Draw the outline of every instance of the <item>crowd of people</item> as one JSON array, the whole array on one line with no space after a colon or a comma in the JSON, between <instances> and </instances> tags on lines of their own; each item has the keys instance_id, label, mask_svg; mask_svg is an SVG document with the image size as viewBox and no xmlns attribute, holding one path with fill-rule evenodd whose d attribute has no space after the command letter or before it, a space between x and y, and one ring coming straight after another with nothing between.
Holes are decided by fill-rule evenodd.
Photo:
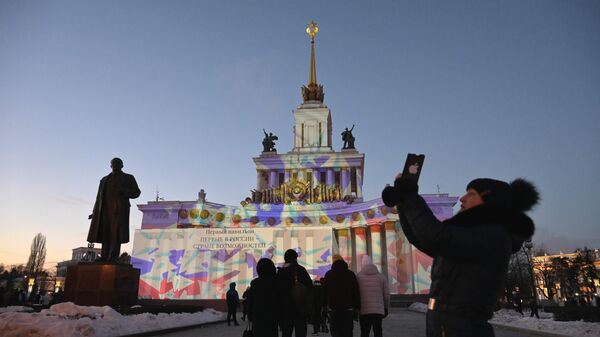
<instances>
[{"instance_id":1,"label":"crowd of people","mask_svg":"<svg viewBox=\"0 0 600 337\"><path fill-rule=\"evenodd\" d=\"M382 337L382 319L388 315L390 296L387 281L367 254L363 258L361 271L357 274L350 270L346 261L339 255L334 255L331 270L327 272L323 278L312 280L306 269L298 263L298 253L290 248L284 255L284 264L278 269L271 259L263 258L258 261L256 268L257 276L243 294L243 319L247 319L254 336L269 337L275 336L290 337L294 334L297 337L307 337L309 322L313 327L313 334L330 332L332 337L352 337L354 321L360 321L361 337L368 337L373 330L375 337ZM228 324L238 324L235 315L240 302L235 283L231 283L226 297L228 308Z\"/></svg>"}]
</instances>

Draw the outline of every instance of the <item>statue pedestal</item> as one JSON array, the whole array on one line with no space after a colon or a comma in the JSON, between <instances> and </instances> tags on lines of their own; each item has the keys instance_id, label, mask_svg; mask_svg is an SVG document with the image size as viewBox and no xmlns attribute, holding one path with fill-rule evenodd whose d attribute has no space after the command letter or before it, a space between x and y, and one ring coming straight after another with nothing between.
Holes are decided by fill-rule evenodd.
<instances>
[{"instance_id":1,"label":"statue pedestal","mask_svg":"<svg viewBox=\"0 0 600 337\"><path fill-rule=\"evenodd\" d=\"M78 305L101 306L131 306L137 304L137 299L140 274L140 269L135 268L131 265L108 263L80 263L76 265L68 267L65 283L65 288L64 299Z\"/></svg>"}]
</instances>

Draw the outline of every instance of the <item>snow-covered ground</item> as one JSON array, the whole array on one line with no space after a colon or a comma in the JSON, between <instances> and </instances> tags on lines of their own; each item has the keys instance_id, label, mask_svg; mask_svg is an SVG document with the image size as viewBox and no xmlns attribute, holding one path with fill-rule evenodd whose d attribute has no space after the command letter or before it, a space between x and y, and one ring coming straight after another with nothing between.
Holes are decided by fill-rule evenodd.
<instances>
[{"instance_id":1,"label":"snow-covered ground","mask_svg":"<svg viewBox=\"0 0 600 337\"><path fill-rule=\"evenodd\" d=\"M35 336L46 337L103 337L116 336L198 324L221 320L225 318L225 314L208 308L202 312L195 313L167 314L143 314L123 316L108 306L101 307L87 306L78 306L70 302L54 305L49 309L43 310L39 313L8 312L0 313L0 336L7 337Z\"/></svg>"},{"instance_id":2,"label":"snow-covered ground","mask_svg":"<svg viewBox=\"0 0 600 337\"><path fill-rule=\"evenodd\" d=\"M490 321L491 324L510 326L530 330L547 332L566 336L587 337L596 337L600 336L600 323L595 323L579 321L553 321L551 313L539 312L540 319L529 317L529 312L525 312L526 316L522 316L514 310L502 309L494 313L494 317ZM409 310L420 312L427 312L427 305L420 303L413 303L409 306Z\"/></svg>"},{"instance_id":3,"label":"snow-covered ground","mask_svg":"<svg viewBox=\"0 0 600 337\"><path fill-rule=\"evenodd\" d=\"M33 308L25 306L10 306L6 307L0 307L0 313L9 312L31 312L35 311Z\"/></svg>"}]
</instances>

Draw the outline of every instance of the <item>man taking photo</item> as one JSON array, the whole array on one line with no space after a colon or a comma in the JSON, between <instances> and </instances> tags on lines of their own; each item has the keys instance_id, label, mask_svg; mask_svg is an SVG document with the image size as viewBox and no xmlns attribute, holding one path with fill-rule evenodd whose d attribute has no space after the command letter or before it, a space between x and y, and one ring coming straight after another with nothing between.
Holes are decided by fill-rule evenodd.
<instances>
[{"instance_id":1,"label":"man taking photo","mask_svg":"<svg viewBox=\"0 0 600 337\"><path fill-rule=\"evenodd\" d=\"M487 321L492 317L494 308L503 290L510 256L519 250L525 240L531 238L534 232L534 222L524 213L538 203L539 195L534 185L522 179L517 179L509 184L502 181L486 178L473 180L467 186L465 195L460 198L461 205L460 210L455 216L442 222L435 217L423 198L419 196L416 180L399 176L393 186L386 187L382 193L382 199L388 207L396 206L403 231L410 243L434 259L431 274L430 297L426 319L427 337L485 337L494 336L493 329Z\"/></svg>"}]
</instances>

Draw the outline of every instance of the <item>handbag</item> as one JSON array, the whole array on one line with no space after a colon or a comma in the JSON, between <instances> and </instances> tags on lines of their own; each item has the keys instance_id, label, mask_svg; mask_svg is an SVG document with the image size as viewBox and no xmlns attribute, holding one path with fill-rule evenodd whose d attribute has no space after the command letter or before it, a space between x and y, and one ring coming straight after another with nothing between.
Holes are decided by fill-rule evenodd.
<instances>
[{"instance_id":1,"label":"handbag","mask_svg":"<svg viewBox=\"0 0 600 337\"><path fill-rule=\"evenodd\" d=\"M252 329L252 325L250 321L248 320L246 328L243 333L243 336L241 337L254 337L254 335Z\"/></svg>"}]
</instances>

